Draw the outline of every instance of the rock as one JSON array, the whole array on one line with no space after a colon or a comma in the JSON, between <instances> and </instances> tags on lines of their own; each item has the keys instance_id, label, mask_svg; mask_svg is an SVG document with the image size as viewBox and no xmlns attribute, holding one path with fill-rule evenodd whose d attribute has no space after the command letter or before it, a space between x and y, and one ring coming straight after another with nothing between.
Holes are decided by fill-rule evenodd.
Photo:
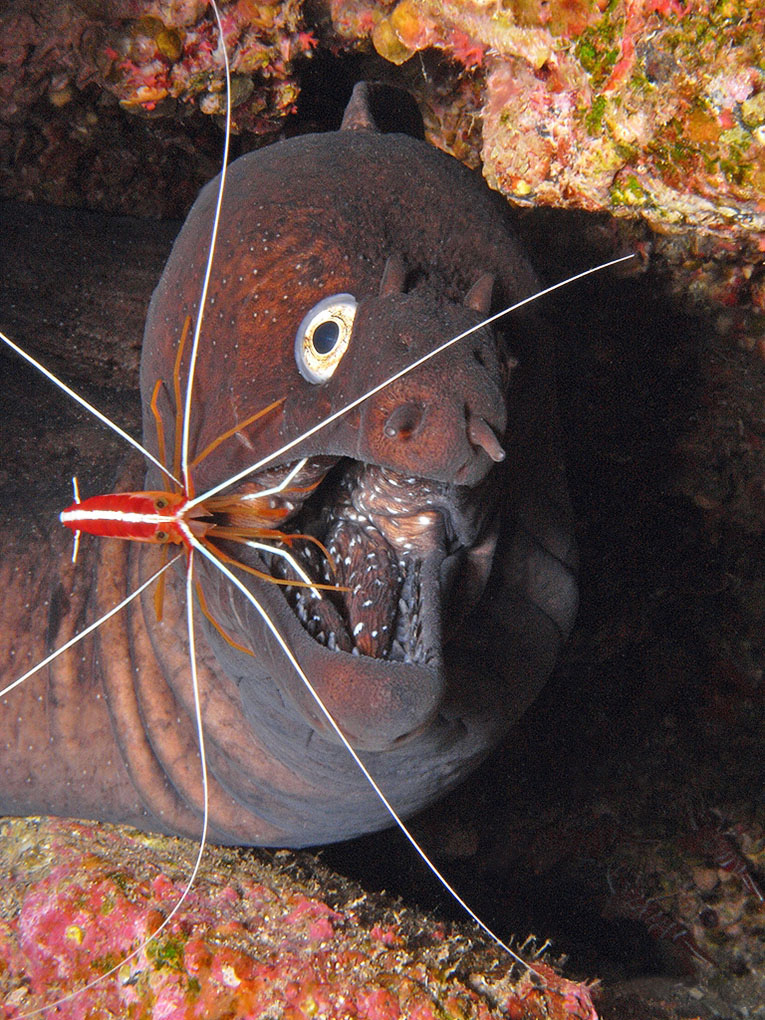
<instances>
[{"instance_id":1,"label":"rock","mask_svg":"<svg viewBox=\"0 0 765 1020\"><path fill-rule=\"evenodd\" d=\"M441 924L382 897L368 897L361 888L329 872L308 854L207 848L199 874L184 903L156 939L143 941L168 917L186 886L198 850L195 842L149 835L122 827L41 818L4 820L0 826L0 872L7 877L0 892L0 1013L4 1020L13 1020L64 997L55 1015L71 1020L101 1015L210 1020L274 1016L290 1020L313 1016L392 1020L396 1017L537 1020L596 1020L589 987L563 979L546 961L533 958L533 973L508 960L500 949L460 927ZM94 985L72 996L80 986Z\"/></svg>"}]
</instances>

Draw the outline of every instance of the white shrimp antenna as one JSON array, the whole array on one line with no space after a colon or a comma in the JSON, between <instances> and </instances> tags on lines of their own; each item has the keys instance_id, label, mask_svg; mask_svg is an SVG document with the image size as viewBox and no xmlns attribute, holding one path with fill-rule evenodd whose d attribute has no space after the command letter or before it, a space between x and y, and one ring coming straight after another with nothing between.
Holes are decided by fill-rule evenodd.
<instances>
[{"instance_id":1,"label":"white shrimp antenna","mask_svg":"<svg viewBox=\"0 0 765 1020\"><path fill-rule=\"evenodd\" d=\"M200 757L204 804L203 822L199 845L191 873L180 896L158 927L132 951L111 968L88 983L77 988L50 1003L20 1014L16 1020L23 1020L52 1010L100 984L106 979L118 973L130 961L137 958L140 954L172 921L189 895L196 879L207 843L209 790L204 736L196 659L196 650L193 608L193 572L191 568L193 549L189 553L189 568L186 574L186 611L191 669L191 677L195 711L197 738ZM136 597L179 558L180 554L164 565L125 600L94 624L78 635L55 653L57 656L116 613ZM26 678L20 678L16 683L0 692L1 696ZM51 656L35 668L35 672L56 656Z\"/></svg>"},{"instance_id":2,"label":"white shrimp antenna","mask_svg":"<svg viewBox=\"0 0 765 1020\"><path fill-rule=\"evenodd\" d=\"M231 130L231 88L229 59L225 41L221 17L215 0L211 0L219 32L219 43L218 48L221 52L225 70L225 136L221 170L218 181L217 197L211 234L191 349L184 403L181 455L182 461L183 488L186 493L191 491L191 483L188 458L190 437L190 423L193 391L201 332L217 242L220 218L226 182Z\"/></svg>"},{"instance_id":3,"label":"white shrimp antenna","mask_svg":"<svg viewBox=\"0 0 765 1020\"><path fill-rule=\"evenodd\" d=\"M150 936L116 965L85 985L50 1003L20 1015L19 1020L48 1012L94 987L119 971L129 961L136 958L172 921L189 895L196 880L207 843L209 823L209 782L196 657L196 642L194 620L194 547L197 543L193 540L189 549L186 574L186 613L195 721L202 782L203 816L198 849L192 871L180 896L167 915ZM189 482L188 461L188 424L195 366L198 354L199 340L219 223L230 140L230 73L220 14L215 0L210 0L217 22L225 69L226 103L225 142L215 215L191 354L184 409L182 468L184 492ZM0 698L92 632L136 598L179 558L180 554L163 566L119 604L37 665L0 692ZM0 332L0 338L93 414L142 452L169 477L181 484L158 460L118 426L8 339ZM73 478L75 504L80 502L77 481ZM80 532L75 533L75 558ZM186 536L193 539L191 532L185 529Z\"/></svg>"},{"instance_id":4,"label":"white shrimp antenna","mask_svg":"<svg viewBox=\"0 0 765 1020\"><path fill-rule=\"evenodd\" d=\"M528 304L581 279L634 258L634 252L605 262L564 279L541 290L490 316L446 341L402 369L394 373L299 435L268 455L188 502L190 508L216 495L281 457L292 449L345 415L373 396L470 335Z\"/></svg>"},{"instance_id":5,"label":"white shrimp antenna","mask_svg":"<svg viewBox=\"0 0 765 1020\"><path fill-rule=\"evenodd\" d=\"M81 537L81 532L79 529L75 529L74 534L71 563L76 565ZM72 476L72 483L74 504L77 505L81 502L77 479L76 476Z\"/></svg>"},{"instance_id":6,"label":"white shrimp antenna","mask_svg":"<svg viewBox=\"0 0 765 1020\"><path fill-rule=\"evenodd\" d=\"M514 960L535 976L544 984L544 978L491 929L469 905L442 873L420 845L347 738L297 660L291 648L256 597L252 594L242 581L189 532L189 538L195 549L208 560L238 589L256 610L278 643L286 657L322 714L397 826L420 858L444 888L484 933Z\"/></svg>"},{"instance_id":7,"label":"white shrimp antenna","mask_svg":"<svg viewBox=\"0 0 765 1020\"><path fill-rule=\"evenodd\" d=\"M178 560L182 554L178 553L175 557L166 563L156 571L136 589L116 605L75 635L33 667L4 688L0 690L0 699L22 684L29 678L63 654L90 634L97 630L102 624L116 615L136 598Z\"/></svg>"},{"instance_id":8,"label":"white shrimp antenna","mask_svg":"<svg viewBox=\"0 0 765 1020\"><path fill-rule=\"evenodd\" d=\"M60 390L80 405L90 414L95 417L143 455L180 486L181 482L148 450L137 440L123 429L110 418L73 389L34 357L14 342L4 333L0 330L0 341L4 342L7 346L53 383Z\"/></svg>"}]
</instances>

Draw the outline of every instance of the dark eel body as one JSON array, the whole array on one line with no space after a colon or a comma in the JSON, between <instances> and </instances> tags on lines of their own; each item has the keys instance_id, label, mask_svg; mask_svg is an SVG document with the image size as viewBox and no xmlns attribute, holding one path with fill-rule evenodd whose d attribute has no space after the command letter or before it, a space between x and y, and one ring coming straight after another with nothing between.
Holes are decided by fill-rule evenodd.
<instances>
[{"instance_id":1,"label":"dark eel body","mask_svg":"<svg viewBox=\"0 0 765 1020\"><path fill-rule=\"evenodd\" d=\"M297 540L292 550L314 580L335 581L349 590L323 597L246 578L335 718L402 816L419 810L466 775L528 707L549 673L575 614L574 546L556 423L549 339L535 314L513 313L401 379L237 487L242 493L267 485L303 456L309 459L293 491L274 500L288 509L285 531L312 532L330 549L334 575L314 546ZM373 131L361 90L341 132L296 138L243 157L231 166L201 348L191 425L192 458L219 435L275 400L280 406L218 447L193 470L196 492L201 493L279 447L441 342L539 288L498 201L474 175L417 139ZM70 653L5 700L0 751L0 810L10 813L46 812L128 822L152 830L199 834L201 791L191 699L181 571L168 579L161 622L150 595L105 625L85 649ZM210 565L198 566L207 610L230 640L203 618L198 653L211 774L211 837L219 842L301 846L341 839L389 825L389 815L333 734L258 615ZM15 640L2 665L8 681L120 598L157 564L157 550L113 541L87 543L77 570L67 566L68 546L63 536L49 570L27 575L5 616ZM170 450L174 440L173 364L185 320L196 313L215 197L213 183L202 192L182 230L149 309L141 372L145 443L157 453L155 424L148 405L157 378L163 381L159 402ZM308 312L328 297L345 294L357 301L349 347L327 382L310 382L295 365L295 335ZM266 571L284 572L283 563L265 553L230 551ZM33 609L50 599L48 634L35 637ZM18 589L20 554L3 559L4 581ZM123 470L119 488L142 488L143 481L132 464ZM164 488L158 472L150 470L147 488Z\"/></svg>"}]
</instances>

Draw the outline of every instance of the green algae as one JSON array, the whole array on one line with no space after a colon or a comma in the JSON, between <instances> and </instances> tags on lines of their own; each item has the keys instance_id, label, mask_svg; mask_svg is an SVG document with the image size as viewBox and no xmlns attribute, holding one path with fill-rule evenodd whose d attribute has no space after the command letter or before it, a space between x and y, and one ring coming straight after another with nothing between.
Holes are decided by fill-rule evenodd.
<instances>
[{"instance_id":1,"label":"green algae","mask_svg":"<svg viewBox=\"0 0 765 1020\"><path fill-rule=\"evenodd\" d=\"M639 207L646 206L649 202L649 196L640 183L636 175L629 174L623 179L619 179L612 184L610 191L610 198L613 205L620 206Z\"/></svg>"},{"instance_id":2,"label":"green algae","mask_svg":"<svg viewBox=\"0 0 765 1020\"><path fill-rule=\"evenodd\" d=\"M585 125L588 132L591 136L599 135L603 126L603 117L606 107L606 98L602 94L594 98L589 110L585 116Z\"/></svg>"},{"instance_id":3,"label":"green algae","mask_svg":"<svg viewBox=\"0 0 765 1020\"><path fill-rule=\"evenodd\" d=\"M147 956L156 970L167 968L180 971L184 965L184 944L181 940L171 937L162 937L151 940L146 949Z\"/></svg>"},{"instance_id":4,"label":"green algae","mask_svg":"<svg viewBox=\"0 0 765 1020\"><path fill-rule=\"evenodd\" d=\"M620 41L624 31L626 20L623 4L619 0L612 0L603 12L602 17L595 23L586 27L579 36L573 48L573 53L580 64L590 77L591 85L596 89L603 85L611 74L619 58L621 47Z\"/></svg>"}]
</instances>

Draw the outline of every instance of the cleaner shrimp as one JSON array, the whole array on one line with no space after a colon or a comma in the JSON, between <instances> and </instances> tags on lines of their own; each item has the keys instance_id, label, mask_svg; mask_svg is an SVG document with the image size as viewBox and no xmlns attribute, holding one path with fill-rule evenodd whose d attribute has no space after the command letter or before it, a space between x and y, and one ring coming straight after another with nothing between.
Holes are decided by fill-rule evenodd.
<instances>
[{"instance_id":1,"label":"cleaner shrimp","mask_svg":"<svg viewBox=\"0 0 765 1020\"><path fill-rule=\"evenodd\" d=\"M123 961L96 980L105 981L169 925L193 887L208 839L210 790L198 670L195 606L199 608L225 646L240 647L217 619L215 610L207 605L197 577L201 565L216 573L257 615L312 702L314 715L348 755L389 817L397 825L417 855L484 933L513 959L534 974L534 970L479 918L427 855L333 713L318 691L277 621L241 577L239 569L254 570L220 548L213 538L240 542L282 562L282 571L271 580L309 591L313 599L322 599L321 591L344 586L312 576L290 554L289 546L303 537L277 530L286 513L274 499L311 490L315 480L305 477L307 459L301 455L307 441L341 421L410 374L522 306L580 278L632 257L617 258L524 298L460 330L393 371L380 371L381 378L270 451L218 481L198 487L194 472L217 447L246 432L249 427L268 420L281 401L264 402L198 452L192 455L192 419L197 363L203 343L204 314L209 311L208 290L214 267L221 210L225 197L230 126L227 119L223 166L218 182L213 225L186 372L185 392L181 392L183 343L179 341L173 380L176 419L172 470L168 465L164 448L161 385L156 379L150 413L157 433L158 456L140 444L5 335L0 333L3 342L62 391L145 456L164 480L165 489L81 500L76 488L74 502L60 517L75 533L75 549L80 532L88 530L107 535L114 526L125 528L122 537L163 544L180 544L182 552L153 570L130 594L0 691L2 698L104 625L185 558L185 622L188 636L189 670L199 761L202 813L198 855L182 896L155 931ZM259 485L233 500L226 494L272 464L279 466L271 485ZM97 981L18 1018L42 1014L81 993ZM228 98L230 87L229 67L218 8L211 2L219 25L221 58L225 67ZM215 515L234 516L241 510L246 517L227 524L216 523ZM483 449L492 448L498 462L503 452L482 434ZM395 261L386 270L386 278L399 275ZM288 453L296 457L287 470L281 468ZM341 324L346 305L330 320ZM324 551L317 539L308 534L306 541ZM325 559L332 561L331 547ZM161 613L161 597L155 600Z\"/></svg>"}]
</instances>

